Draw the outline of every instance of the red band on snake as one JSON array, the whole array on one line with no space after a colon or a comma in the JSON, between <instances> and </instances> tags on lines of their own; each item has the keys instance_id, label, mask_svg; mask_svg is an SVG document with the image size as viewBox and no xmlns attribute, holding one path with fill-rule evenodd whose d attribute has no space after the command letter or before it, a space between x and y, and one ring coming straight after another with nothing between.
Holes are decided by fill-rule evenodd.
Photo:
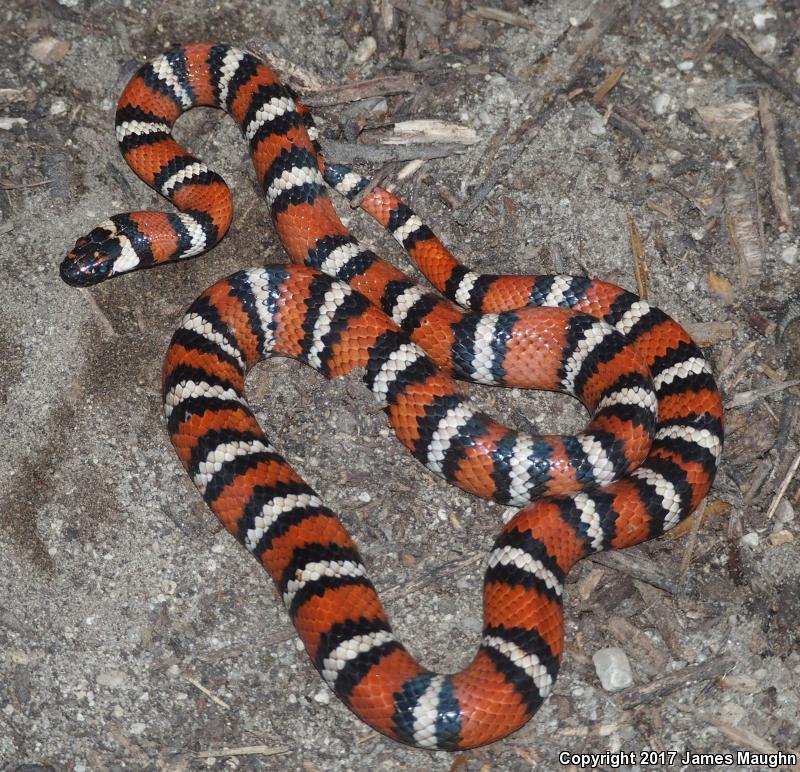
<instances>
[{"instance_id":1,"label":"red band on snake","mask_svg":"<svg viewBox=\"0 0 800 772\"><path fill-rule=\"evenodd\" d=\"M140 69L125 88L117 109L116 133L126 161L145 182L168 198L181 213L137 212L115 216L78 241L60 268L65 281L82 287L128 271L190 257L211 249L225 234L233 217L232 198L225 182L171 138L172 127L183 111L200 104L224 109L236 120L245 137L279 237L293 264L244 270L213 285L190 307L170 345L163 368L164 404L170 438L191 478L223 525L254 554L273 578L314 665L339 698L370 726L397 740L426 749L465 749L495 741L524 725L552 690L563 649L562 593L566 575L577 560L601 549L626 547L660 535L695 510L713 481L722 447L722 405L710 369L685 330L655 307L614 285L577 276L480 276L463 267L409 208L381 187L368 193L361 206L393 233L435 287L450 300L424 292L395 268L360 246L338 218L328 194L328 184L350 198L364 190L367 181L346 168L323 163L310 114L269 68L247 53L224 45L195 44L173 49ZM381 403L398 438L427 467L470 493L523 507L501 532L490 553L484 586L484 626L479 651L465 671L438 676L417 663L395 637L358 551L341 522L271 445L245 401L244 374L265 356L293 356L332 378L362 368L364 382ZM454 380L563 391L581 399L593 416L587 430L575 437L533 436L513 431L471 408Z\"/></svg>"}]
</instances>

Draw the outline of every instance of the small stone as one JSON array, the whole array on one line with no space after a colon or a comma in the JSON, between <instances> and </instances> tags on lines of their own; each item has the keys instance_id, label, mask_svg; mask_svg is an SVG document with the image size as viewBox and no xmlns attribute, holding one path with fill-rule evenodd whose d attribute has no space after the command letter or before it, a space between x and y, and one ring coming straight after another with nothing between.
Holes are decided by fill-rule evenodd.
<instances>
[{"instance_id":1,"label":"small stone","mask_svg":"<svg viewBox=\"0 0 800 772\"><path fill-rule=\"evenodd\" d=\"M314 701L320 704L325 705L330 704L330 689L324 688L316 692L313 696Z\"/></svg>"},{"instance_id":2,"label":"small stone","mask_svg":"<svg viewBox=\"0 0 800 772\"><path fill-rule=\"evenodd\" d=\"M364 491L358 494L358 500L364 503L368 503L372 500L371 496L368 492Z\"/></svg>"},{"instance_id":3,"label":"small stone","mask_svg":"<svg viewBox=\"0 0 800 772\"><path fill-rule=\"evenodd\" d=\"M789 245L781 251L781 259L786 265L792 266L796 264L798 255L798 249L797 245Z\"/></svg>"},{"instance_id":4,"label":"small stone","mask_svg":"<svg viewBox=\"0 0 800 772\"><path fill-rule=\"evenodd\" d=\"M0 130L12 130L16 126L24 126L29 122L25 119L20 117L5 117L0 119Z\"/></svg>"},{"instance_id":5,"label":"small stone","mask_svg":"<svg viewBox=\"0 0 800 772\"><path fill-rule=\"evenodd\" d=\"M772 546L780 546L794 541L794 535L788 530L784 529L769 535L769 541Z\"/></svg>"},{"instance_id":6,"label":"small stone","mask_svg":"<svg viewBox=\"0 0 800 772\"><path fill-rule=\"evenodd\" d=\"M776 532L782 529L784 524L791 522L795 519L795 512L793 507L789 500L783 498L778 505L774 516L775 522L775 526L773 530Z\"/></svg>"},{"instance_id":7,"label":"small stone","mask_svg":"<svg viewBox=\"0 0 800 772\"><path fill-rule=\"evenodd\" d=\"M675 7L679 4L681 0L660 0L659 4L661 8L666 9L670 9Z\"/></svg>"},{"instance_id":8,"label":"small stone","mask_svg":"<svg viewBox=\"0 0 800 772\"><path fill-rule=\"evenodd\" d=\"M630 664L624 651L617 647L608 647L595 652L592 657L594 665L602 686L607 691L618 691L628 687L633 683L633 679Z\"/></svg>"},{"instance_id":9,"label":"small stone","mask_svg":"<svg viewBox=\"0 0 800 772\"><path fill-rule=\"evenodd\" d=\"M666 113L671 101L670 95L662 92L655 96L652 103L654 111L657 115L662 115Z\"/></svg>"},{"instance_id":10,"label":"small stone","mask_svg":"<svg viewBox=\"0 0 800 772\"><path fill-rule=\"evenodd\" d=\"M754 43L753 49L758 53L765 54L771 53L775 48L777 44L776 35L768 34L758 38Z\"/></svg>"},{"instance_id":11,"label":"small stone","mask_svg":"<svg viewBox=\"0 0 800 772\"><path fill-rule=\"evenodd\" d=\"M112 688L119 688L125 685L127 678L125 674L121 671L113 669L109 669L100 672L96 677L96 683L101 686Z\"/></svg>"},{"instance_id":12,"label":"small stone","mask_svg":"<svg viewBox=\"0 0 800 772\"><path fill-rule=\"evenodd\" d=\"M133 723L129 728L129 733L137 736L143 734L146 728L145 724L141 722Z\"/></svg>"},{"instance_id":13,"label":"small stone","mask_svg":"<svg viewBox=\"0 0 800 772\"><path fill-rule=\"evenodd\" d=\"M695 65L694 61L690 60L685 60L677 63L677 68L682 72L687 72L692 70Z\"/></svg>"},{"instance_id":14,"label":"small stone","mask_svg":"<svg viewBox=\"0 0 800 772\"><path fill-rule=\"evenodd\" d=\"M65 114L67 111L67 105L64 99L58 98L51 105L49 111L52 116L57 116Z\"/></svg>"},{"instance_id":15,"label":"small stone","mask_svg":"<svg viewBox=\"0 0 800 772\"><path fill-rule=\"evenodd\" d=\"M597 115L592 119L587 128L590 134L594 136L601 136L605 135L607 130L604 122L602 116Z\"/></svg>"},{"instance_id":16,"label":"small stone","mask_svg":"<svg viewBox=\"0 0 800 772\"><path fill-rule=\"evenodd\" d=\"M367 36L360 41L353 54L353 61L359 64L364 64L373 56L377 49L377 43L374 37L370 36Z\"/></svg>"},{"instance_id":17,"label":"small stone","mask_svg":"<svg viewBox=\"0 0 800 772\"><path fill-rule=\"evenodd\" d=\"M760 541L759 535L755 532L749 532L741 537L740 542L742 546L751 547L757 547Z\"/></svg>"},{"instance_id":18,"label":"small stone","mask_svg":"<svg viewBox=\"0 0 800 772\"><path fill-rule=\"evenodd\" d=\"M754 14L753 19L753 23L756 28L760 30L764 29L768 20L774 19L777 17L773 11L762 11Z\"/></svg>"},{"instance_id":19,"label":"small stone","mask_svg":"<svg viewBox=\"0 0 800 772\"><path fill-rule=\"evenodd\" d=\"M45 37L32 44L29 48L30 55L39 62L48 65L60 62L66 55L70 48L69 43L54 37Z\"/></svg>"}]
</instances>

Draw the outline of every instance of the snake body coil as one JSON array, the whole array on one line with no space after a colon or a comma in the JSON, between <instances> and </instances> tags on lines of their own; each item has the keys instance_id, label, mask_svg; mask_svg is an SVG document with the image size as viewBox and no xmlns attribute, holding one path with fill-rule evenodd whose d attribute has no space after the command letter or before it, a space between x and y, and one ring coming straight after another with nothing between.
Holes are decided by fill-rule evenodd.
<instances>
[{"instance_id":1,"label":"snake body coil","mask_svg":"<svg viewBox=\"0 0 800 772\"><path fill-rule=\"evenodd\" d=\"M232 220L232 195L222 179L172 139L171 130L181 113L197 104L222 108L234 117L245 137L278 234L293 264L245 270L218 282L192 304L170 344L163 368L164 407L171 440L191 478L224 526L253 553L273 578L314 665L339 698L370 726L402 742L430 749L465 749L495 741L525 724L553 688L563 647L562 593L566 574L578 559L598 550L630 546L663 533L695 510L713 481L722 447L722 405L710 369L687 333L664 313L619 287L577 276L480 276L460 265L410 209L380 187L369 192L361 205L393 234L446 299L422 292L402 273L359 245L338 218L328 195L328 184L350 198L363 190L367 181L343 167L324 165L309 114L269 68L247 53L223 45L195 44L174 49L138 70L119 99L116 135L127 162L145 182L168 198L181 213L137 212L114 216L77 243L60 268L66 282L83 286L138 268L190 257L210 249L223 237ZM362 367L364 382L382 404L399 439L428 468L471 493L523 507L502 531L490 552L484 586L484 628L478 653L465 671L441 676L420 666L395 637L357 549L342 524L269 442L244 399L245 371L270 354L295 357L332 378ZM533 436L510 430L471 408L452 378L483 383L565 391L581 400L593 415L587 430L573 437Z\"/></svg>"}]
</instances>

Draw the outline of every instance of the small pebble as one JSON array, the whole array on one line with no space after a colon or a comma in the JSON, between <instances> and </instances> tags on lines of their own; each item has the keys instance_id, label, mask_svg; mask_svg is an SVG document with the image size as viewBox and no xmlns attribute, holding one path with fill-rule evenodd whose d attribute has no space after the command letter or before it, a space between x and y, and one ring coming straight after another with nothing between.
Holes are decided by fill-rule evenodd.
<instances>
[{"instance_id":1,"label":"small pebble","mask_svg":"<svg viewBox=\"0 0 800 772\"><path fill-rule=\"evenodd\" d=\"M759 535L755 532L751 532L746 534L741 537L740 542L743 546L752 547L757 547L760 541Z\"/></svg>"},{"instance_id":2,"label":"small pebble","mask_svg":"<svg viewBox=\"0 0 800 772\"><path fill-rule=\"evenodd\" d=\"M365 491L358 494L358 500L364 503L368 503L372 500L371 495L367 492Z\"/></svg>"},{"instance_id":3,"label":"small pebble","mask_svg":"<svg viewBox=\"0 0 800 772\"><path fill-rule=\"evenodd\" d=\"M760 30L764 29L765 26L768 20L774 19L777 17L773 11L764 11L755 13L753 17L753 23L756 28Z\"/></svg>"},{"instance_id":4,"label":"small pebble","mask_svg":"<svg viewBox=\"0 0 800 772\"><path fill-rule=\"evenodd\" d=\"M776 35L768 34L758 38L754 43L753 49L758 53L765 54L771 53L775 48L777 44Z\"/></svg>"},{"instance_id":5,"label":"small pebble","mask_svg":"<svg viewBox=\"0 0 800 772\"><path fill-rule=\"evenodd\" d=\"M131 725L129 729L129 733L133 735L139 735L143 734L146 728L145 724L141 722L138 722Z\"/></svg>"},{"instance_id":6,"label":"small pebble","mask_svg":"<svg viewBox=\"0 0 800 772\"><path fill-rule=\"evenodd\" d=\"M677 68L682 72L687 72L693 69L695 65L694 61L690 60L685 60L678 63Z\"/></svg>"},{"instance_id":7,"label":"small pebble","mask_svg":"<svg viewBox=\"0 0 800 772\"><path fill-rule=\"evenodd\" d=\"M118 688L124 686L127 679L125 674L121 671L113 669L109 669L100 672L96 677L96 683L99 685L111 688Z\"/></svg>"},{"instance_id":8,"label":"small pebble","mask_svg":"<svg viewBox=\"0 0 800 772\"><path fill-rule=\"evenodd\" d=\"M5 117L0 119L0 130L5 130L7 131L12 129L16 126L24 126L29 122L25 119L20 117Z\"/></svg>"},{"instance_id":9,"label":"small pebble","mask_svg":"<svg viewBox=\"0 0 800 772\"><path fill-rule=\"evenodd\" d=\"M784 529L769 535L769 541L772 546L780 546L794 541L794 535L788 530Z\"/></svg>"},{"instance_id":10,"label":"small pebble","mask_svg":"<svg viewBox=\"0 0 800 772\"><path fill-rule=\"evenodd\" d=\"M660 0L659 4L661 8L666 9L670 9L675 7L679 4L681 0Z\"/></svg>"},{"instance_id":11,"label":"small pebble","mask_svg":"<svg viewBox=\"0 0 800 772\"><path fill-rule=\"evenodd\" d=\"M39 62L47 65L56 63L60 61L65 57L69 50L70 46L68 42L52 37L44 37L31 45L29 48L30 55Z\"/></svg>"},{"instance_id":12,"label":"small pebble","mask_svg":"<svg viewBox=\"0 0 800 772\"><path fill-rule=\"evenodd\" d=\"M67 111L67 105L64 99L58 98L51 105L49 111L51 115L56 116L65 114Z\"/></svg>"},{"instance_id":13,"label":"small pebble","mask_svg":"<svg viewBox=\"0 0 800 772\"><path fill-rule=\"evenodd\" d=\"M592 659L602 686L606 691L618 691L628 687L634 682L629 661L624 651L617 647L609 647L597 651L593 654Z\"/></svg>"},{"instance_id":14,"label":"small pebble","mask_svg":"<svg viewBox=\"0 0 800 772\"><path fill-rule=\"evenodd\" d=\"M331 697L330 696L330 690L326 688L325 689L321 689L314 694L313 697L314 701L320 704L325 705L330 704Z\"/></svg>"},{"instance_id":15,"label":"small pebble","mask_svg":"<svg viewBox=\"0 0 800 772\"><path fill-rule=\"evenodd\" d=\"M592 119L587 128L588 128L589 133L595 136L600 136L605 135L607 130L604 122L602 117L598 115Z\"/></svg>"},{"instance_id":16,"label":"small pebble","mask_svg":"<svg viewBox=\"0 0 800 772\"><path fill-rule=\"evenodd\" d=\"M367 36L360 41L353 54L353 61L359 64L364 64L373 56L377 49L377 43L374 37L370 36Z\"/></svg>"},{"instance_id":17,"label":"small pebble","mask_svg":"<svg viewBox=\"0 0 800 772\"><path fill-rule=\"evenodd\" d=\"M666 113L671 101L670 95L662 92L655 96L652 103L654 111L657 115L662 115Z\"/></svg>"},{"instance_id":18,"label":"small pebble","mask_svg":"<svg viewBox=\"0 0 800 772\"><path fill-rule=\"evenodd\" d=\"M781 253L781 259L786 265L792 266L796 264L798 255L798 247L795 245L790 245L783 249Z\"/></svg>"}]
</instances>

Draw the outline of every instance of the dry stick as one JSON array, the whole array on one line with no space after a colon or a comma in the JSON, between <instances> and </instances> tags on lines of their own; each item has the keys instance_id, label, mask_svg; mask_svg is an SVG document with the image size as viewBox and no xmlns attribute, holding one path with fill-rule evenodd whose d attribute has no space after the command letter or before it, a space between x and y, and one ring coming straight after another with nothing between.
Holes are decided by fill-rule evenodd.
<instances>
[{"instance_id":1,"label":"dry stick","mask_svg":"<svg viewBox=\"0 0 800 772\"><path fill-rule=\"evenodd\" d=\"M789 196L795 196L800 188L800 180L798 180L798 167L799 167L797 146L794 137L794 124L783 124L781 132L781 144Z\"/></svg>"},{"instance_id":2,"label":"dry stick","mask_svg":"<svg viewBox=\"0 0 800 772\"><path fill-rule=\"evenodd\" d=\"M722 675L732 669L733 661L728 658L713 659L697 665L691 665L653 681L646 685L627 689L621 693L623 709L630 709L638 705L647 704L678 690Z\"/></svg>"},{"instance_id":3,"label":"dry stick","mask_svg":"<svg viewBox=\"0 0 800 772\"><path fill-rule=\"evenodd\" d=\"M676 588L674 580L664 575L650 564L634 556L629 552L609 552L590 555L588 560L613 569L618 570L668 593L673 594Z\"/></svg>"},{"instance_id":4,"label":"dry stick","mask_svg":"<svg viewBox=\"0 0 800 772\"><path fill-rule=\"evenodd\" d=\"M530 19L522 15L484 5L480 5L467 12L465 15L472 18L481 18L485 20L493 21L511 26L516 26L532 30L536 29L536 23Z\"/></svg>"},{"instance_id":5,"label":"dry stick","mask_svg":"<svg viewBox=\"0 0 800 772\"><path fill-rule=\"evenodd\" d=\"M324 141L323 146L326 160L332 163L346 164L361 163L389 163L447 157L465 152L467 148L464 144L454 143L415 143L404 145L364 144L350 143L335 141Z\"/></svg>"},{"instance_id":6,"label":"dry stick","mask_svg":"<svg viewBox=\"0 0 800 772\"><path fill-rule=\"evenodd\" d=\"M258 745L254 746L246 746L227 748L222 748L218 750L212 750L196 752L193 754L195 758L202 758L209 759L223 757L229 757L251 755L273 756L288 753L291 749L287 747L274 747L263 745Z\"/></svg>"},{"instance_id":7,"label":"dry stick","mask_svg":"<svg viewBox=\"0 0 800 772\"><path fill-rule=\"evenodd\" d=\"M798 453L780 485L767 512L766 519L769 520L773 517L790 484L800 465L800 453Z\"/></svg>"},{"instance_id":8,"label":"dry stick","mask_svg":"<svg viewBox=\"0 0 800 772\"><path fill-rule=\"evenodd\" d=\"M412 73L404 73L399 75L379 77L350 84L346 84L307 94L302 101L307 107L315 107L328 106L353 102L372 97L414 92L417 87L416 79Z\"/></svg>"},{"instance_id":9,"label":"dry stick","mask_svg":"<svg viewBox=\"0 0 800 772\"><path fill-rule=\"evenodd\" d=\"M740 392L736 394L724 405L725 409L732 409L746 406L762 398L798 385L800 385L800 379L796 380L788 381L773 384L767 387Z\"/></svg>"},{"instance_id":10,"label":"dry stick","mask_svg":"<svg viewBox=\"0 0 800 772\"><path fill-rule=\"evenodd\" d=\"M774 68L754 53L750 47L741 39L733 35L730 31L725 31L716 41L715 46L730 55L775 89L800 106L800 88L783 76Z\"/></svg>"},{"instance_id":11,"label":"dry stick","mask_svg":"<svg viewBox=\"0 0 800 772\"><path fill-rule=\"evenodd\" d=\"M772 111L768 92L761 90L759 94L759 112L764 148L769 174L769 182L771 195L779 220L790 234L793 229L785 171L782 162L778 142L775 119Z\"/></svg>"},{"instance_id":12,"label":"dry stick","mask_svg":"<svg viewBox=\"0 0 800 772\"><path fill-rule=\"evenodd\" d=\"M624 72L624 68L620 67L616 67L605 79L598 88L592 100L594 104L599 105L617 84L621 78Z\"/></svg>"},{"instance_id":13,"label":"dry stick","mask_svg":"<svg viewBox=\"0 0 800 772\"><path fill-rule=\"evenodd\" d=\"M685 579L687 573L696 547L699 531L702 524L708 499L704 499L693 515L691 529L679 571L679 575L681 579Z\"/></svg>"},{"instance_id":14,"label":"dry stick","mask_svg":"<svg viewBox=\"0 0 800 772\"><path fill-rule=\"evenodd\" d=\"M648 300L648 276L646 262L646 255L638 227L632 217L628 216L631 240L631 248L634 266L634 272L637 285L638 295L644 300Z\"/></svg>"},{"instance_id":15,"label":"dry stick","mask_svg":"<svg viewBox=\"0 0 800 772\"><path fill-rule=\"evenodd\" d=\"M533 139L537 131L547 123L567 102L564 93L570 89L569 84L583 67L600 40L619 19L621 0L597 0L586 17L592 24L579 42L572 61L561 81L568 84L564 89L553 90L541 99L541 105L536 114L526 118L508 139L509 149L494 161L494 166L469 199L454 214L455 221L464 226L474 212L483 202L496 185L510 170L521 157L525 149ZM526 107L530 104L526 99Z\"/></svg>"},{"instance_id":16,"label":"dry stick","mask_svg":"<svg viewBox=\"0 0 800 772\"><path fill-rule=\"evenodd\" d=\"M184 679L204 694L216 704L225 709L229 709L231 707L224 701L215 695L207 688L201 684L198 680L184 674L181 674Z\"/></svg>"}]
</instances>

